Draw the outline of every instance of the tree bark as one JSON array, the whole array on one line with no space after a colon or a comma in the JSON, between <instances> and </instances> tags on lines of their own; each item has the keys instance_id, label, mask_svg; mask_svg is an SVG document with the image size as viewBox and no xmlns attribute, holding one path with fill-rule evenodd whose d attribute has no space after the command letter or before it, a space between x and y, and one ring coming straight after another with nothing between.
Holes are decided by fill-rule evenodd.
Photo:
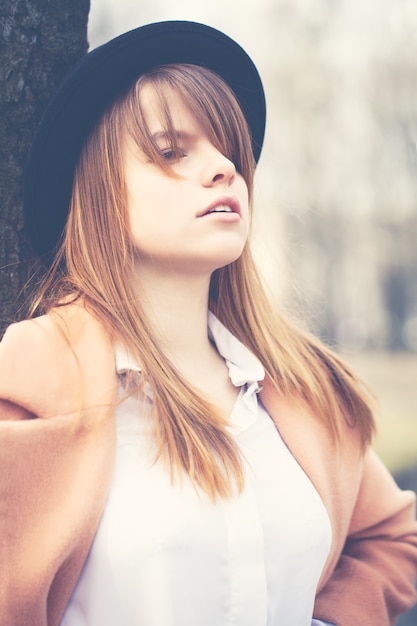
<instances>
[{"instance_id":1,"label":"tree bark","mask_svg":"<svg viewBox=\"0 0 417 626\"><path fill-rule=\"evenodd\" d=\"M0 4L0 207L0 337L5 327L12 321L19 318L19 309L22 304L28 279L33 272L40 271L37 267L24 232L21 196L24 166L33 135L47 101L64 75L88 49L87 29L90 0L4 0Z\"/></svg>"}]
</instances>

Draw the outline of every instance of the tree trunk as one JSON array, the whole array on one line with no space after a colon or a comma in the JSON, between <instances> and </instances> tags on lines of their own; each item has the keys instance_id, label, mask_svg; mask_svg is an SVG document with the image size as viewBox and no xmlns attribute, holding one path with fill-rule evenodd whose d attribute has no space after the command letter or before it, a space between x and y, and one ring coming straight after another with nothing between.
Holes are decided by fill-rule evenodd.
<instances>
[{"instance_id":1,"label":"tree trunk","mask_svg":"<svg viewBox=\"0 0 417 626\"><path fill-rule=\"evenodd\" d=\"M23 301L23 296L29 275L36 271L36 264L24 233L21 196L24 165L33 135L47 100L67 71L88 50L87 29L90 0L3 0L0 4L0 153L0 337L4 329L10 322L19 317L18 311Z\"/></svg>"}]
</instances>

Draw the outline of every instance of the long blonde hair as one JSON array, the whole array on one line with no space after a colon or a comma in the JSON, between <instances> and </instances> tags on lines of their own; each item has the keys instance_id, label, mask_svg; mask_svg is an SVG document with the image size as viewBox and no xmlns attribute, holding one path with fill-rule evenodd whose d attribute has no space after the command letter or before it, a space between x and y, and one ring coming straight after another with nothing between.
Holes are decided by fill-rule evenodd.
<instances>
[{"instance_id":1,"label":"long blonde hair","mask_svg":"<svg viewBox=\"0 0 417 626\"><path fill-rule=\"evenodd\" d=\"M105 327L113 339L122 342L142 366L141 384L149 382L154 394L154 422L159 454L168 464L172 476L184 472L211 497L227 497L243 485L242 464L236 444L228 432L225 421L205 398L188 384L161 350L134 287L134 255L129 232L122 162L122 144L127 132L151 160L172 175L146 127L140 101L141 88L145 83L153 86L158 100L162 122L175 152L177 145L169 109L169 95L174 88L195 116L214 145L230 159L244 178L252 197L254 166L249 129L233 93L219 77L204 68L186 65L170 65L159 68L140 78L130 91L109 108L86 141L76 169L70 210L65 232L55 260L42 286L36 313L47 311L59 305L65 296L82 297L86 307ZM344 419L358 427L364 445L370 440L373 428L373 418L367 394L361 383L339 358L315 338L298 328L277 312L268 299L247 244L239 260L213 272L210 288L210 308L229 330L258 356L278 392L304 403L325 423L337 442Z\"/></svg>"}]
</instances>

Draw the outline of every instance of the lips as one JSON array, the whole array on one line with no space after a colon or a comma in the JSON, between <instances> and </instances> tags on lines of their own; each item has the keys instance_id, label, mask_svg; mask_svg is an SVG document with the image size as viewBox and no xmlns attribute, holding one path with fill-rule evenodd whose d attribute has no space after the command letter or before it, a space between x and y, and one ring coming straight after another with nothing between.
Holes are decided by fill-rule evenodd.
<instances>
[{"instance_id":1,"label":"lips","mask_svg":"<svg viewBox=\"0 0 417 626\"><path fill-rule=\"evenodd\" d=\"M226 205L219 205L221 206L217 206L207 212L206 214L216 213L223 212L234 212L231 207L230 207Z\"/></svg>"},{"instance_id":2,"label":"lips","mask_svg":"<svg viewBox=\"0 0 417 626\"><path fill-rule=\"evenodd\" d=\"M197 215L197 217L203 217L211 214L218 213L235 213L240 215L240 206L238 201L234 198L224 198L216 201Z\"/></svg>"}]
</instances>

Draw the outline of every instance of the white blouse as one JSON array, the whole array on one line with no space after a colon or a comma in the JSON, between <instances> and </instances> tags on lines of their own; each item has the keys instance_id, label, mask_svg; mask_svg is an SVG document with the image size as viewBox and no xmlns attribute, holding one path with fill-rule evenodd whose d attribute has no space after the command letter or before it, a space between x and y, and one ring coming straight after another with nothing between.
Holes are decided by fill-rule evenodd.
<instances>
[{"instance_id":1,"label":"white blouse","mask_svg":"<svg viewBox=\"0 0 417 626\"><path fill-rule=\"evenodd\" d=\"M171 484L168 470L162 460L156 461L150 414L152 394L149 388L142 399L130 396L117 409L117 453L115 471L104 513L87 560L63 617L62 626L258 626L310 626L316 588L331 542L330 522L322 501L309 479L289 451L256 395L265 372L258 360L209 313L209 332L228 366L231 381L241 389L228 424L244 457L245 485L242 493L230 499L213 503L184 476ZM121 348L117 351L116 365L120 377L128 369L141 370Z\"/></svg>"}]
</instances>

